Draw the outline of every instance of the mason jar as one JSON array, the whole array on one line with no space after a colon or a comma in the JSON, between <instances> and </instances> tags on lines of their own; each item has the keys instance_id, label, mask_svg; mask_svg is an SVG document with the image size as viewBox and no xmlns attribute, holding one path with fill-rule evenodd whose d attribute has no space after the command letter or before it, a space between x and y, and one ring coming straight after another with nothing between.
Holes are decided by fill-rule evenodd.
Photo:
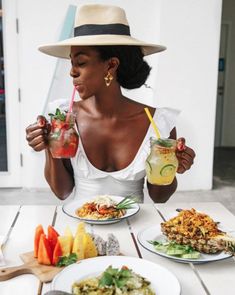
<instances>
[{"instance_id":1,"label":"mason jar","mask_svg":"<svg viewBox=\"0 0 235 295\"><path fill-rule=\"evenodd\" d=\"M174 179L178 166L178 160L175 153L176 149L176 140L172 139L168 139L161 138L159 139L151 137L150 140L150 153L147 158L145 164L146 173L148 182L152 184L159 185L168 185L172 183Z\"/></svg>"},{"instance_id":2,"label":"mason jar","mask_svg":"<svg viewBox=\"0 0 235 295\"><path fill-rule=\"evenodd\" d=\"M51 130L48 137L49 149L51 153L53 158L70 158L74 157L77 151L79 139L78 134L75 128L75 118L73 114L72 113L68 113L65 120L59 120L58 118L56 119L52 117L51 120Z\"/></svg>"}]
</instances>

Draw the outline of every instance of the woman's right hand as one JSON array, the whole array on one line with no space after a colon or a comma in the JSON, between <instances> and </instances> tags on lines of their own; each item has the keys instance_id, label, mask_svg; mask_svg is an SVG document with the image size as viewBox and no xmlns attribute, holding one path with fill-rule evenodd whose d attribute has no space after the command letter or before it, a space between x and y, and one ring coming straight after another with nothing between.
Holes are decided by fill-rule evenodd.
<instances>
[{"instance_id":1,"label":"woman's right hand","mask_svg":"<svg viewBox=\"0 0 235 295\"><path fill-rule=\"evenodd\" d=\"M50 125L46 119L45 117L40 115L40 116L37 117L37 122L28 126L26 129L26 140L28 141L28 145L34 149L36 151L41 151L47 148L48 146L48 135L50 131Z\"/></svg>"}]
</instances>

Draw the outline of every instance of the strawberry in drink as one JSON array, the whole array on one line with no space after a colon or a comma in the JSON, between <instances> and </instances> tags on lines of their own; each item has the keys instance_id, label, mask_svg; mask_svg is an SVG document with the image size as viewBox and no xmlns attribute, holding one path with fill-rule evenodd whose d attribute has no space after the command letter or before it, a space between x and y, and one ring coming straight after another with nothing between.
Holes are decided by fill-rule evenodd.
<instances>
[{"instance_id":1,"label":"strawberry in drink","mask_svg":"<svg viewBox=\"0 0 235 295\"><path fill-rule=\"evenodd\" d=\"M68 113L61 111L57 108L55 114L49 114L51 121L51 129L48 140L49 140L49 148L53 158L69 158L74 157L77 151L79 138L77 133L75 129L75 121L73 113Z\"/></svg>"}]
</instances>

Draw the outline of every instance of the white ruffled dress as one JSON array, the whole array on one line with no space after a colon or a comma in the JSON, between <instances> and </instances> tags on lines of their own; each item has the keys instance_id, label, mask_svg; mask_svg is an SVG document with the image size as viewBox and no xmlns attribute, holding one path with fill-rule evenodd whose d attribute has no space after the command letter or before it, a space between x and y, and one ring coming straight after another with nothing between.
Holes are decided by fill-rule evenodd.
<instances>
[{"instance_id":1,"label":"white ruffled dress","mask_svg":"<svg viewBox=\"0 0 235 295\"><path fill-rule=\"evenodd\" d=\"M143 141L136 155L131 163L126 167L118 171L111 172L107 172L97 169L89 160L86 155L81 138L79 140L78 150L74 158L71 158L71 161L74 173L75 187L72 194L74 198L87 198L91 199L93 196L107 194L111 195L124 196L132 195L138 198L139 203L143 201L143 194L144 180L146 175L145 170L145 161L150 151L150 137L154 137L155 135L154 131L151 125L150 125ZM157 125L162 138L168 138L172 129L175 127L176 119L180 111L170 108L157 108L153 118ZM60 103L55 106L66 110L65 103L60 101ZM52 104L55 105L56 101Z\"/></svg>"}]
</instances>

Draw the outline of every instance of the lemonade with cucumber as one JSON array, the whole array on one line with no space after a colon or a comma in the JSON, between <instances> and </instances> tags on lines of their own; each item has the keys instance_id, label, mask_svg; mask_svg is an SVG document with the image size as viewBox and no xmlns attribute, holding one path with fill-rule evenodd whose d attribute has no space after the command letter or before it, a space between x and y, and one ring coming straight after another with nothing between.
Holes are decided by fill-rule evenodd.
<instances>
[{"instance_id":1,"label":"lemonade with cucumber","mask_svg":"<svg viewBox=\"0 0 235 295\"><path fill-rule=\"evenodd\" d=\"M145 162L145 166L148 182L152 184L161 185L168 185L172 183L174 179L178 166L178 162L177 158L175 154L176 146L176 140L170 139L164 139L160 138L158 139L151 137L150 140L150 145L151 149L150 153Z\"/></svg>"}]
</instances>

